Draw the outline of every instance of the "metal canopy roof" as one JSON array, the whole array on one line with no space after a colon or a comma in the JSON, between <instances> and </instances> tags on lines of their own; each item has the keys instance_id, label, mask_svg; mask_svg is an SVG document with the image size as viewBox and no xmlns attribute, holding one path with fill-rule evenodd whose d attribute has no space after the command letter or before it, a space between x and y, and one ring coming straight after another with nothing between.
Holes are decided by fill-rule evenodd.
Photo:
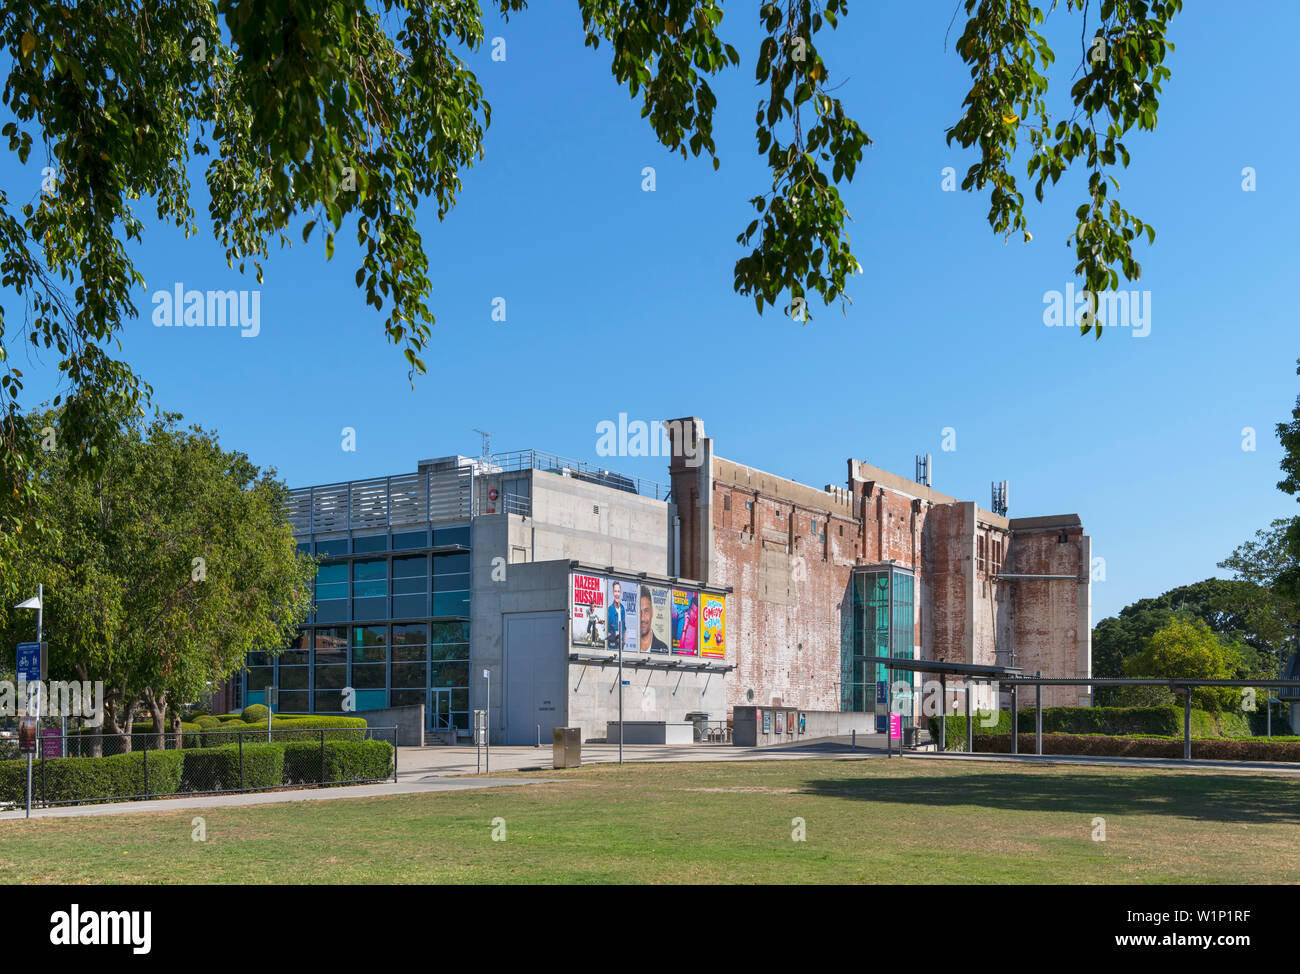
<instances>
[{"instance_id":1,"label":"metal canopy roof","mask_svg":"<svg viewBox=\"0 0 1300 974\"><path fill-rule=\"evenodd\" d=\"M867 656L858 658L868 663L880 664L895 669L966 676L981 679L994 679L1020 676L1022 672L1019 668L1001 666L939 661L935 660L911 660L903 658Z\"/></svg>"}]
</instances>

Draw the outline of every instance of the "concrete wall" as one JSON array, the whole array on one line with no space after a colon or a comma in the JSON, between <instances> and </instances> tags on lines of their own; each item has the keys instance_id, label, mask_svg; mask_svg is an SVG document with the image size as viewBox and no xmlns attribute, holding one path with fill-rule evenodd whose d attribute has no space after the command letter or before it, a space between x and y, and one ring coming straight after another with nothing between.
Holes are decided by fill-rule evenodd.
<instances>
[{"instance_id":1,"label":"concrete wall","mask_svg":"<svg viewBox=\"0 0 1300 974\"><path fill-rule=\"evenodd\" d=\"M423 746L425 742L425 706L420 704L413 706L395 707L376 710L359 711L351 715L364 717L369 727L397 727L397 742L399 746Z\"/></svg>"},{"instance_id":2,"label":"concrete wall","mask_svg":"<svg viewBox=\"0 0 1300 974\"><path fill-rule=\"evenodd\" d=\"M624 665L623 678L630 684L623 688L624 720L682 722L688 713L708 713L710 721L723 721L727 715L727 687L734 674L692 672L684 668L669 670ZM607 723L618 719L618 668L616 664L580 663L569 663L568 726L581 727L584 741L604 737Z\"/></svg>"},{"instance_id":3,"label":"concrete wall","mask_svg":"<svg viewBox=\"0 0 1300 974\"><path fill-rule=\"evenodd\" d=\"M874 714L831 711L799 711L779 708L787 718L794 714L794 728L791 732L788 719L784 721L783 734L775 734L776 710L749 706L736 706L733 716L733 743L737 746L767 746L796 743L822 738L848 736L855 731L860 736L876 733ZM771 713L768 733L763 734L760 713ZM799 719L802 714L804 725L803 734L799 733Z\"/></svg>"}]
</instances>

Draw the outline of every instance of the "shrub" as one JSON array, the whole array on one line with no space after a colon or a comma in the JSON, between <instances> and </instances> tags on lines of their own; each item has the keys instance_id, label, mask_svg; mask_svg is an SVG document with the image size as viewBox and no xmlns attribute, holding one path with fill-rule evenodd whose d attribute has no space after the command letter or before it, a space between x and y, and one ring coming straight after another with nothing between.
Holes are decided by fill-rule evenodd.
<instances>
[{"instance_id":1,"label":"shrub","mask_svg":"<svg viewBox=\"0 0 1300 974\"><path fill-rule=\"evenodd\" d=\"M261 789L278 787L283 783L284 751L282 745L245 742L242 746L231 744L182 752L185 758L179 790L189 792L246 789Z\"/></svg>"},{"instance_id":2,"label":"shrub","mask_svg":"<svg viewBox=\"0 0 1300 974\"><path fill-rule=\"evenodd\" d=\"M282 743L293 741L319 741L324 730L326 740L364 740L367 732L367 724L364 718L336 716L308 716L291 718L273 717L271 723L273 742ZM247 723L237 720L220 723L215 727L205 727L201 742L202 747L217 747L237 742L236 735L231 731L241 731L245 742L266 742L267 723L265 719L256 723Z\"/></svg>"},{"instance_id":3,"label":"shrub","mask_svg":"<svg viewBox=\"0 0 1300 974\"><path fill-rule=\"evenodd\" d=\"M46 759L33 767L33 794L49 802L90 802L146 795L162 795L174 793L180 786L185 752L177 750L150 750L97 758L86 757ZM26 784L26 758L0 762L0 802L24 803Z\"/></svg>"},{"instance_id":4,"label":"shrub","mask_svg":"<svg viewBox=\"0 0 1300 974\"><path fill-rule=\"evenodd\" d=\"M1165 737L1045 734L1043 738L1043 750L1045 754L1168 758L1182 759L1183 743L1181 739ZM1210 739L1192 741L1192 758L1206 760L1275 761L1300 762L1300 742L1255 739L1241 740ZM1009 753L1011 741L1009 733L989 736L976 734L976 750L994 753ZM1033 734L1020 734L1018 745L1021 754L1034 754L1035 742Z\"/></svg>"},{"instance_id":5,"label":"shrub","mask_svg":"<svg viewBox=\"0 0 1300 974\"><path fill-rule=\"evenodd\" d=\"M200 727L204 729L209 729L218 728L222 725L222 721L218 718L210 715L203 715L196 718L194 722Z\"/></svg>"},{"instance_id":6,"label":"shrub","mask_svg":"<svg viewBox=\"0 0 1300 974\"><path fill-rule=\"evenodd\" d=\"M965 750L967 720L965 714L950 714L945 717L947 723L945 743L947 750L956 751ZM974 715L975 731L977 740L981 734L998 733L1011 733L1010 712L998 711L996 724L988 727L981 727L981 721L989 721L990 711L977 711ZM929 734L937 749L939 739L939 717L930 717L929 722Z\"/></svg>"},{"instance_id":7,"label":"shrub","mask_svg":"<svg viewBox=\"0 0 1300 974\"><path fill-rule=\"evenodd\" d=\"M385 741L335 741L326 741L324 748L324 769L322 778L322 751L320 743L298 742L284 744L284 784L325 783L364 780L384 780L393 774L393 746Z\"/></svg>"},{"instance_id":8,"label":"shrub","mask_svg":"<svg viewBox=\"0 0 1300 974\"><path fill-rule=\"evenodd\" d=\"M267 706L260 704L253 704L245 707L240 715L240 719L246 723L253 723L266 720L270 714L270 710Z\"/></svg>"}]
</instances>

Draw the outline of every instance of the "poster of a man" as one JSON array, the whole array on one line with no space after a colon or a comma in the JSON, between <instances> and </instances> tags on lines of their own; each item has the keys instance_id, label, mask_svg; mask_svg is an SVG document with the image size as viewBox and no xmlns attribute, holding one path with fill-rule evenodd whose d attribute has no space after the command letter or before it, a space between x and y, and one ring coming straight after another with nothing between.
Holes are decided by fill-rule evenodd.
<instances>
[{"instance_id":1,"label":"poster of a man","mask_svg":"<svg viewBox=\"0 0 1300 974\"><path fill-rule=\"evenodd\" d=\"M640 651L667 654L668 650L667 636L669 631L669 623L668 589L640 585L638 617L640 640Z\"/></svg>"},{"instance_id":2,"label":"poster of a man","mask_svg":"<svg viewBox=\"0 0 1300 974\"><path fill-rule=\"evenodd\" d=\"M607 649L617 651L622 641L625 630L626 615L623 604L622 582L617 579L612 579L609 584L610 594L607 617L606 635Z\"/></svg>"}]
</instances>

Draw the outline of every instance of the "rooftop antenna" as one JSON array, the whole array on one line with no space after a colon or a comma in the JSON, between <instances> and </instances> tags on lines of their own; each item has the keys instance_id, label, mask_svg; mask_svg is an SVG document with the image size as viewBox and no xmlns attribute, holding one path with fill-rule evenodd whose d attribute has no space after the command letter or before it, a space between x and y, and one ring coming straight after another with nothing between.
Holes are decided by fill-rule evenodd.
<instances>
[{"instance_id":1,"label":"rooftop antenna","mask_svg":"<svg viewBox=\"0 0 1300 974\"><path fill-rule=\"evenodd\" d=\"M491 457L490 442L490 437L493 435L492 432L475 428L473 431L477 433L482 437L481 458L486 460Z\"/></svg>"},{"instance_id":2,"label":"rooftop antenna","mask_svg":"<svg viewBox=\"0 0 1300 974\"><path fill-rule=\"evenodd\" d=\"M1002 516L1006 516L1009 508L1009 481L1005 480L999 483L995 482L991 485L992 500L991 505L993 513Z\"/></svg>"},{"instance_id":3,"label":"rooftop antenna","mask_svg":"<svg viewBox=\"0 0 1300 974\"><path fill-rule=\"evenodd\" d=\"M916 470L915 481L927 487L932 487L932 457L929 453L923 456L916 454Z\"/></svg>"}]
</instances>

